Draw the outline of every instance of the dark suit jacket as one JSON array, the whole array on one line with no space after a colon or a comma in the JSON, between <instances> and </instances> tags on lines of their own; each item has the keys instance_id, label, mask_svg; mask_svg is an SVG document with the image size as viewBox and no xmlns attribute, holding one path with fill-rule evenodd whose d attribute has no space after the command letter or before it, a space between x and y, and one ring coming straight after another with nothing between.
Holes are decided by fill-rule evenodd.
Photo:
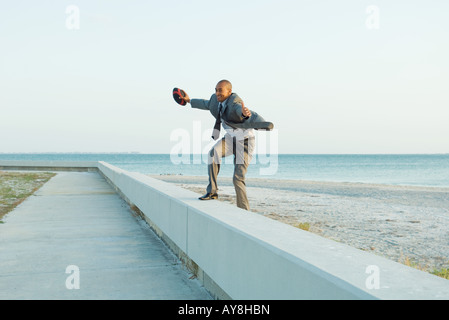
<instances>
[{"instance_id":1,"label":"dark suit jacket","mask_svg":"<svg viewBox=\"0 0 449 320\"><path fill-rule=\"evenodd\" d=\"M245 118L242 114L242 107L243 101L236 93L232 93L226 103L227 107L222 115L222 120L228 125L233 128L250 129L252 128L258 130L272 130L274 126L273 123L265 121L262 117L255 112L251 110L251 117ZM191 107L204 110L209 110L214 117L217 118L218 114L219 103L214 93L209 100L199 99L191 99Z\"/></svg>"}]
</instances>

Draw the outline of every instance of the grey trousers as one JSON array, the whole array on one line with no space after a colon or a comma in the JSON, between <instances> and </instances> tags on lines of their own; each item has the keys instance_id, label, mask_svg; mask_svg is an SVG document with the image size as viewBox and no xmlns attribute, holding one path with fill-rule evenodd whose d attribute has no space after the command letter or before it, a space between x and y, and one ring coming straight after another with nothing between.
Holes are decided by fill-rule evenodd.
<instances>
[{"instance_id":1,"label":"grey trousers","mask_svg":"<svg viewBox=\"0 0 449 320\"><path fill-rule=\"evenodd\" d=\"M255 147L255 138L251 138L238 141L227 133L223 138L216 143L209 153L208 166L209 183L207 187L207 193L217 193L217 178L220 168L222 158L232 155L234 155L234 167L233 182L236 194L237 206L243 209L249 210L250 208L246 192L245 176Z\"/></svg>"}]
</instances>

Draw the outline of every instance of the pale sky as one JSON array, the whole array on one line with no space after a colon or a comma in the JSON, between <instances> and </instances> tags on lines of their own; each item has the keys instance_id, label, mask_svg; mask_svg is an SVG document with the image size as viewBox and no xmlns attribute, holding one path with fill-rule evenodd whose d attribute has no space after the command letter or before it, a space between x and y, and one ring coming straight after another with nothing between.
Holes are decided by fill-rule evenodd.
<instances>
[{"instance_id":1,"label":"pale sky","mask_svg":"<svg viewBox=\"0 0 449 320\"><path fill-rule=\"evenodd\" d=\"M193 134L193 127L200 123L202 133L212 129L214 121L209 112L178 106L170 95L173 87L184 88L192 98L209 99L218 80L228 79L247 106L275 124L279 153L449 153L449 2L444 0L341 0L274 0L183 1L53 0L0 0L0 152L116 152L169 153L176 143L169 139L174 130L182 129ZM65 11L71 4L79 9L79 21L73 11Z\"/></svg>"}]
</instances>

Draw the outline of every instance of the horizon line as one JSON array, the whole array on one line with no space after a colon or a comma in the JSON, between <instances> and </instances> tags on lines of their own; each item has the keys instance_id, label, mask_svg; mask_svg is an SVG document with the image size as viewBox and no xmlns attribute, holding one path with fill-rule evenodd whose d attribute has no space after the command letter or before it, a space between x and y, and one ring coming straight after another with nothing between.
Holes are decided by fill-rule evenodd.
<instances>
[{"instance_id":1,"label":"horizon line","mask_svg":"<svg viewBox=\"0 0 449 320\"><path fill-rule=\"evenodd\" d=\"M32 151L34 152L0 152L0 155L25 155L23 154L32 155L36 155L43 154L41 155L60 154L105 154L138 155L172 155L169 153L163 153L157 152L151 153L135 151L108 151L104 152L100 151L96 152L78 151L72 151L60 152L50 151L38 152ZM406 153L382 153L378 152L370 153L328 153L322 152L324 153L272 153L272 155L276 154L281 155L449 155L448 152L422 153L418 152ZM203 155L203 153L190 153L191 156L199 155L197 156Z\"/></svg>"}]
</instances>

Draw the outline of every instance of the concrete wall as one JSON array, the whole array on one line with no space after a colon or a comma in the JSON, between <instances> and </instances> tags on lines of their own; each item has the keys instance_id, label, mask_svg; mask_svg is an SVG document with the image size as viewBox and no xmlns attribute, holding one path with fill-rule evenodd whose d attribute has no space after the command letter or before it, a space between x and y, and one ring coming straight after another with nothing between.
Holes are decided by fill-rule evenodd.
<instances>
[{"instance_id":1,"label":"concrete wall","mask_svg":"<svg viewBox=\"0 0 449 320\"><path fill-rule=\"evenodd\" d=\"M204 284L217 298L226 299L449 299L449 281L377 256L310 233L219 201L199 201L197 194L139 173L129 172L100 161L96 166L100 172L111 184L146 220L179 257L185 262ZM0 161L0 168L5 164Z\"/></svg>"},{"instance_id":2,"label":"concrete wall","mask_svg":"<svg viewBox=\"0 0 449 320\"><path fill-rule=\"evenodd\" d=\"M191 260L191 264L205 284L221 298L245 299L449 299L449 281L380 257L310 233L219 201L199 201L197 194L138 173L131 173L101 162L98 168L122 194L141 211L146 219L181 258Z\"/></svg>"}]
</instances>

